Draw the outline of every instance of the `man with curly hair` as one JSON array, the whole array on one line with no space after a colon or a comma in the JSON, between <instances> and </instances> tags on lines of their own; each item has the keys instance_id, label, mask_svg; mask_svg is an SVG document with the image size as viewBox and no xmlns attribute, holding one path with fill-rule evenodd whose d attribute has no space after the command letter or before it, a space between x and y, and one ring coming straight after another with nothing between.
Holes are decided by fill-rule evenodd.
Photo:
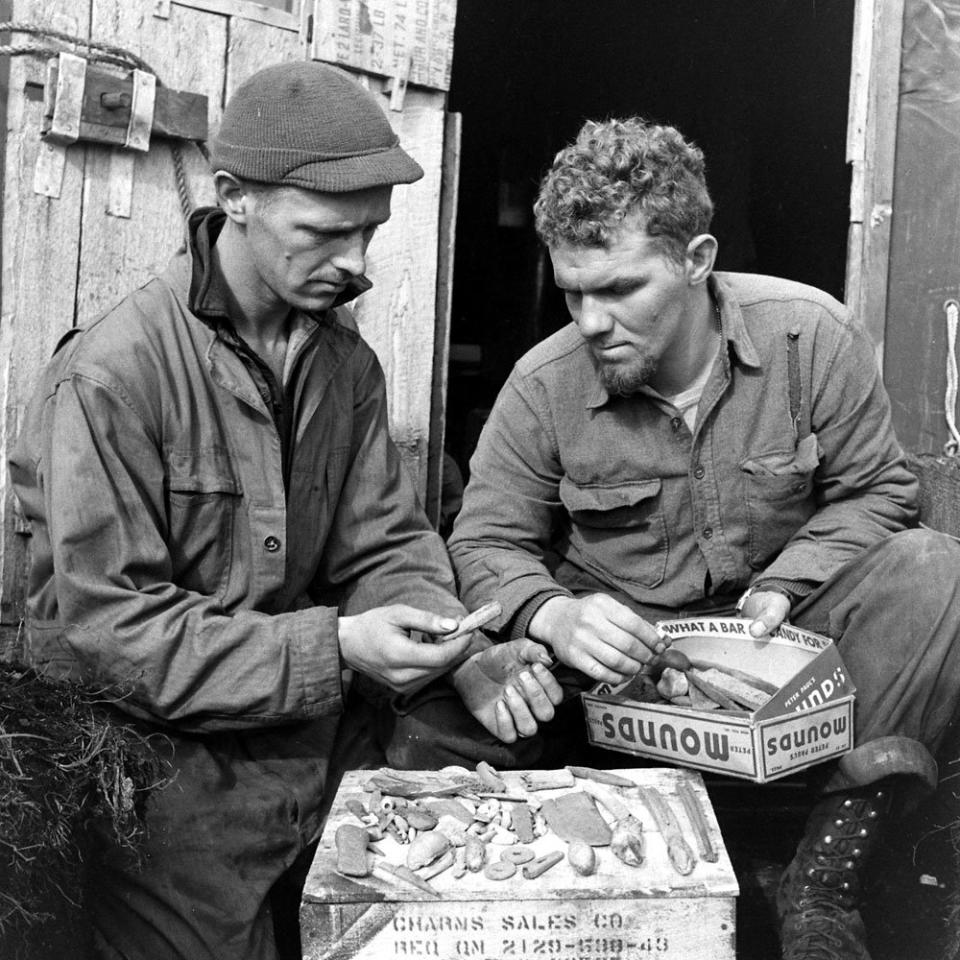
<instances>
[{"instance_id":1,"label":"man with curly hair","mask_svg":"<svg viewBox=\"0 0 960 960\"><path fill-rule=\"evenodd\" d=\"M473 457L463 505L448 544L467 605L496 593L504 609L497 626L504 638L534 637L587 686L599 681L618 684L637 674L662 643L652 624L664 618L741 613L758 639L786 620L835 639L857 688L854 750L840 761L819 765L818 797L801 843L780 884L778 907L785 958L868 957L859 906L864 864L888 825L893 801L919 780L936 783L933 757L954 712L960 667L959 543L916 526L916 481L904 466L870 339L842 304L817 289L780 278L714 271L718 241L709 233L712 211L702 152L675 129L634 118L585 123L576 140L557 155L542 184L535 208L537 232L547 246L572 322L529 351L516 365L496 401Z\"/></svg>"}]
</instances>

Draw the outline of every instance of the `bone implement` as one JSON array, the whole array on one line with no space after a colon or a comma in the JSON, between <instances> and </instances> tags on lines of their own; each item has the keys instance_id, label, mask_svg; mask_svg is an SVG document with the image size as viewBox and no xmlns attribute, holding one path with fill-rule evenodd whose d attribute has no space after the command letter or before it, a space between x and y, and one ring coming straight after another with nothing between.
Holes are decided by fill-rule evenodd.
<instances>
[{"instance_id":1,"label":"bone implement","mask_svg":"<svg viewBox=\"0 0 960 960\"><path fill-rule=\"evenodd\" d=\"M583 785L584 791L590 794L614 819L611 834L610 847L615 856L624 863L630 866L641 866L645 857L645 841L642 824L631 812L629 808L611 790L592 782L588 782Z\"/></svg>"},{"instance_id":2,"label":"bone implement","mask_svg":"<svg viewBox=\"0 0 960 960\"><path fill-rule=\"evenodd\" d=\"M678 786L678 795L693 829L701 859L713 863L718 862L719 854L710 836L709 827L698 796L692 785L686 781L681 781Z\"/></svg>"},{"instance_id":3,"label":"bone implement","mask_svg":"<svg viewBox=\"0 0 960 960\"><path fill-rule=\"evenodd\" d=\"M458 638L483 627L501 614L502 610L500 603L496 601L492 601L465 616L454 630L447 634L440 635L437 640L444 642Z\"/></svg>"},{"instance_id":4,"label":"bone implement","mask_svg":"<svg viewBox=\"0 0 960 960\"><path fill-rule=\"evenodd\" d=\"M612 786L631 788L636 785L633 781L608 771L595 769L590 767L567 765L566 768L574 777Z\"/></svg>"},{"instance_id":5,"label":"bone implement","mask_svg":"<svg viewBox=\"0 0 960 960\"><path fill-rule=\"evenodd\" d=\"M655 788L638 787L638 793L650 812L667 845L668 857L675 870L680 874L685 876L691 873L695 867L696 859L688 843L682 834L679 823L669 807L668 803Z\"/></svg>"}]
</instances>

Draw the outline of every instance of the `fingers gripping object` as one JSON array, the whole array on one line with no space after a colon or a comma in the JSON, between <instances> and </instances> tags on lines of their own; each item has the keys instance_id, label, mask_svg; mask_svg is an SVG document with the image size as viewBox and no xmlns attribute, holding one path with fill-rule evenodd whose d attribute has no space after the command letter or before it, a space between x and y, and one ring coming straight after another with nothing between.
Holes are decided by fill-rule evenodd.
<instances>
[{"instance_id":1,"label":"fingers gripping object","mask_svg":"<svg viewBox=\"0 0 960 960\"><path fill-rule=\"evenodd\" d=\"M938 770L936 762L925 746L916 740L900 736L888 736L875 739L860 745L840 759L834 772L824 787L824 793L848 790L867 785L891 776L910 776L925 790L934 790L938 782Z\"/></svg>"},{"instance_id":2,"label":"fingers gripping object","mask_svg":"<svg viewBox=\"0 0 960 960\"><path fill-rule=\"evenodd\" d=\"M496 601L491 601L464 617L455 630L438 638L441 641L453 640L482 627L488 624L502 613L502 609L500 603Z\"/></svg>"},{"instance_id":3,"label":"fingers gripping object","mask_svg":"<svg viewBox=\"0 0 960 960\"><path fill-rule=\"evenodd\" d=\"M655 682L660 679L664 670L670 668L682 672L690 671L692 664L688 657L682 651L669 648L654 656L650 661L645 670Z\"/></svg>"}]
</instances>

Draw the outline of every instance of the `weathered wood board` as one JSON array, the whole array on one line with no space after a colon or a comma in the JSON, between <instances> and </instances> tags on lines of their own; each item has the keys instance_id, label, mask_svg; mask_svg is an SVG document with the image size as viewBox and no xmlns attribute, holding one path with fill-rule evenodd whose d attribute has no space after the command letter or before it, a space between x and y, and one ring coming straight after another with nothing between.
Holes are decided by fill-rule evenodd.
<instances>
[{"instance_id":1,"label":"weathered wood board","mask_svg":"<svg viewBox=\"0 0 960 960\"><path fill-rule=\"evenodd\" d=\"M458 113L447 113L444 128L444 152L440 202L436 312L434 331L430 440L425 504L428 517L435 526L439 525L441 517L446 407L452 310L452 296L457 206L459 191L459 172L462 132L462 115Z\"/></svg>"},{"instance_id":2,"label":"weathered wood board","mask_svg":"<svg viewBox=\"0 0 960 960\"><path fill-rule=\"evenodd\" d=\"M884 378L891 397L894 428L904 449L924 453L939 453L950 436L945 419L948 378L949 331L945 302L960 298L960 165L956 162L960 145L960 9L948 0L908 0L905 7L892 226Z\"/></svg>"},{"instance_id":3,"label":"weathered wood board","mask_svg":"<svg viewBox=\"0 0 960 960\"><path fill-rule=\"evenodd\" d=\"M0 290L0 380L3 393L3 422L0 434L0 457L5 464L19 428L27 395L60 336L74 324L77 266L80 253L80 228L84 182L84 159L82 150L63 148L63 175L57 200L33 192L34 171L41 153L48 148L40 140L43 104L24 95L27 83L45 83L46 63L30 56L10 59L4 171L2 282ZM17 624L23 597L28 541L4 470L0 472L2 523L2 622ZM19 0L13 6L12 21L40 24L85 37L91 5L87 0L61 5L59 15L45 0ZM34 38L14 32L10 43L26 43Z\"/></svg>"},{"instance_id":4,"label":"weathered wood board","mask_svg":"<svg viewBox=\"0 0 960 960\"><path fill-rule=\"evenodd\" d=\"M385 77L405 76L410 83L442 90L449 90L457 0L315 0L313 58L337 63Z\"/></svg>"},{"instance_id":5,"label":"weathered wood board","mask_svg":"<svg viewBox=\"0 0 960 960\"><path fill-rule=\"evenodd\" d=\"M380 100L402 144L424 169L425 176L415 184L394 188L391 219L376 233L368 251L367 275L375 286L353 303L360 332L376 352L386 372L391 434L415 480L422 503L426 494L435 329L438 258L437 239L442 176L444 133L444 94L408 89L402 113L390 110L382 82L373 79L369 87Z\"/></svg>"},{"instance_id":6,"label":"weathered wood board","mask_svg":"<svg viewBox=\"0 0 960 960\"><path fill-rule=\"evenodd\" d=\"M256 21L287 30L298 30L301 22L300 7L310 4L310 0L293 0L289 3L259 3L254 0L154 0L155 6L166 16L174 5L190 7L200 10L240 19Z\"/></svg>"},{"instance_id":7,"label":"weathered wood board","mask_svg":"<svg viewBox=\"0 0 960 960\"><path fill-rule=\"evenodd\" d=\"M77 286L77 324L89 322L153 275L163 271L174 252L184 244L185 229L170 144L157 141L145 155L96 146L86 147L85 194L82 221L82 247ZM211 124L218 122L221 106L223 65L219 59L195 56L196 49L224 51L227 43L227 20L175 5L168 20L153 19L147 10L118 0L98 0L91 15L93 36L113 36L113 42L139 55L156 70L162 83L208 96ZM186 168L188 193L194 205L213 201L207 162L192 144L181 145ZM129 216L115 216L108 211L108 199L122 189L129 191ZM122 172L129 164L129 179Z\"/></svg>"},{"instance_id":8,"label":"weathered wood board","mask_svg":"<svg viewBox=\"0 0 960 960\"><path fill-rule=\"evenodd\" d=\"M845 302L866 327L876 345L878 361L882 362L887 300L887 282L892 208L900 57L904 0L862 0L856 4L849 104L846 159L851 166L850 221L845 289Z\"/></svg>"},{"instance_id":9,"label":"weathered wood board","mask_svg":"<svg viewBox=\"0 0 960 960\"><path fill-rule=\"evenodd\" d=\"M429 881L441 896L438 900L400 884L390 884L375 876L348 879L337 873L333 839L338 825L358 820L347 810L347 800L366 802L371 795L363 789L370 771L348 772L335 799L306 883L300 908L304 957L313 960L380 960L385 957L435 957L447 960L468 956L499 960L547 955L568 960L625 960L662 954L678 960L731 960L735 955L735 902L739 889L700 775L665 767L615 771L641 786L654 788L668 801L686 836L691 832L676 791L681 780L690 783L700 800L719 859L715 864L699 859L690 875L682 876L670 866L664 841L645 806L628 791L620 798L644 824L647 858L641 867L629 867L615 858L608 848L598 848L598 872L585 877L577 874L565 859L535 880L524 879L521 868L510 878L498 882L476 872L457 880L449 869ZM548 832L531 845L539 857L553 850L566 852L566 844ZM378 844L391 862L402 862L402 847L389 839ZM522 792L521 772L503 773L510 795ZM570 792L567 787L534 792L540 800Z\"/></svg>"},{"instance_id":10,"label":"weathered wood board","mask_svg":"<svg viewBox=\"0 0 960 960\"><path fill-rule=\"evenodd\" d=\"M278 30L252 20L238 18L230 22L229 44L227 53L225 95L230 98L237 86L262 67L282 62L304 59L306 54L304 41L298 34L287 30ZM211 121L213 130L219 122L220 113Z\"/></svg>"}]
</instances>

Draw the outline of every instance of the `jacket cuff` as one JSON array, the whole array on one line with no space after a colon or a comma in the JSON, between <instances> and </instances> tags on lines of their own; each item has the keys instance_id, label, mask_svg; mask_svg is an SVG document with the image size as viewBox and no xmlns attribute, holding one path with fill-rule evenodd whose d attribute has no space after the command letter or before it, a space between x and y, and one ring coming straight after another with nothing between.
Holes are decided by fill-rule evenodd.
<instances>
[{"instance_id":1,"label":"jacket cuff","mask_svg":"<svg viewBox=\"0 0 960 960\"><path fill-rule=\"evenodd\" d=\"M555 596L572 597L572 593L557 588L557 590L541 592L521 606L510 625L509 634L510 639L522 639L528 636L527 631L534 616L544 603Z\"/></svg>"},{"instance_id":2,"label":"jacket cuff","mask_svg":"<svg viewBox=\"0 0 960 960\"><path fill-rule=\"evenodd\" d=\"M787 597L792 605L807 596L818 586L817 582L806 580L792 580L780 578L761 578L750 585L750 592L755 593L765 591L777 592Z\"/></svg>"},{"instance_id":3,"label":"jacket cuff","mask_svg":"<svg viewBox=\"0 0 960 960\"><path fill-rule=\"evenodd\" d=\"M291 689L293 701L300 700L301 713L308 718L340 712L343 706L342 672L344 668L340 656L338 626L338 610L334 607L315 607L292 614L290 649L292 674Z\"/></svg>"}]
</instances>

